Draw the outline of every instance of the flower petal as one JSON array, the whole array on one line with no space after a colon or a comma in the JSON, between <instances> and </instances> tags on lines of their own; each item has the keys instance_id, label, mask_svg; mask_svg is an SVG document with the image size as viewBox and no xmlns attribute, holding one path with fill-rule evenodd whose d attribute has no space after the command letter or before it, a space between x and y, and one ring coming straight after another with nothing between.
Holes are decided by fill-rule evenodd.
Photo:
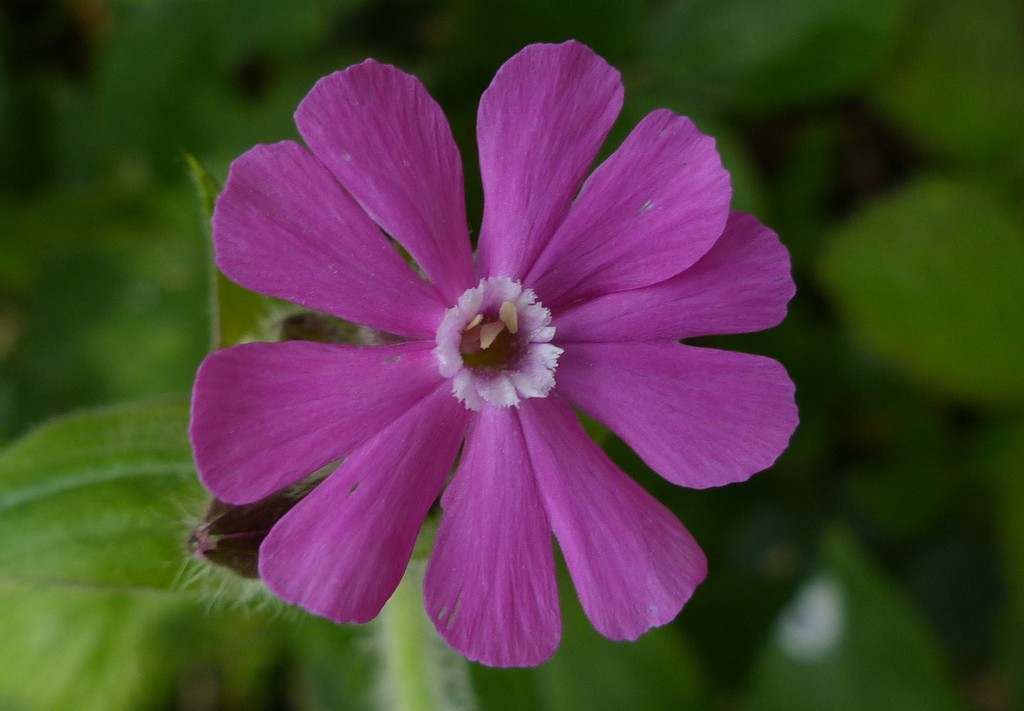
<instances>
[{"instance_id":1,"label":"flower petal","mask_svg":"<svg viewBox=\"0 0 1024 711\"><path fill-rule=\"evenodd\" d=\"M571 306L556 315L558 343L608 341L678 340L686 337L753 332L777 325L786 315L786 305L795 293L788 252L775 233L749 214L733 212L723 234L699 261L679 275L648 287L609 294Z\"/></svg>"},{"instance_id":2,"label":"flower petal","mask_svg":"<svg viewBox=\"0 0 1024 711\"><path fill-rule=\"evenodd\" d=\"M765 357L695 347L672 343L578 343L566 348L559 363L558 388L571 401L614 431L655 471L673 483L698 489L741 481L770 466L786 447L798 420L793 384L780 363Z\"/></svg>"},{"instance_id":3,"label":"flower petal","mask_svg":"<svg viewBox=\"0 0 1024 711\"><path fill-rule=\"evenodd\" d=\"M384 229L408 250L448 302L452 302L475 282L464 201L464 188L461 158L444 113L418 79L391 66L369 60L322 78L301 102L294 116L300 133L320 161L327 166L369 214Z\"/></svg>"},{"instance_id":4,"label":"flower petal","mask_svg":"<svg viewBox=\"0 0 1024 711\"><path fill-rule=\"evenodd\" d=\"M675 275L693 264L710 249L726 225L731 197L730 177L722 165L713 139L699 132L691 120L660 109L644 118L616 151L587 180L562 225L546 244L524 281L549 308L580 298L649 285Z\"/></svg>"},{"instance_id":5,"label":"flower petal","mask_svg":"<svg viewBox=\"0 0 1024 711\"><path fill-rule=\"evenodd\" d=\"M493 666L533 666L552 656L560 640L561 627L550 526L538 493L515 409L486 408L478 413L469 432L459 468L441 500L444 511L424 583L427 612L448 644L469 658Z\"/></svg>"},{"instance_id":6,"label":"flower petal","mask_svg":"<svg viewBox=\"0 0 1024 711\"><path fill-rule=\"evenodd\" d=\"M480 101L477 131L484 192L484 216L478 248L481 276L523 276L565 215L590 166L621 108L623 92L619 73L585 45L572 41L557 45L537 44L526 47L502 66Z\"/></svg>"},{"instance_id":7,"label":"flower petal","mask_svg":"<svg viewBox=\"0 0 1024 711\"><path fill-rule=\"evenodd\" d=\"M229 278L250 289L378 329L410 337L432 337L445 307L437 292L414 273L355 202L320 162L295 142L256 146L235 160L213 216L213 234L217 264Z\"/></svg>"},{"instance_id":8,"label":"flower petal","mask_svg":"<svg viewBox=\"0 0 1024 711\"><path fill-rule=\"evenodd\" d=\"M397 586L407 566L426 513L436 499L456 455L466 425L467 411L442 386L345 460L339 469L292 509L271 530L260 549L260 575L274 593L286 601L338 622L366 622L375 617Z\"/></svg>"},{"instance_id":9,"label":"flower petal","mask_svg":"<svg viewBox=\"0 0 1024 711\"><path fill-rule=\"evenodd\" d=\"M378 433L442 383L429 342L406 343L392 346L358 347L293 341L278 343L250 343L214 352L201 364L194 387L190 433L199 473L206 487L224 501L236 504L251 503L288 485L347 454L364 441Z\"/></svg>"},{"instance_id":10,"label":"flower petal","mask_svg":"<svg viewBox=\"0 0 1024 711\"><path fill-rule=\"evenodd\" d=\"M583 430L571 409L556 397L525 401L519 411L541 495L585 612L598 631L612 639L635 639L652 627L672 621L706 575L706 559L696 542L674 515L613 464Z\"/></svg>"}]
</instances>

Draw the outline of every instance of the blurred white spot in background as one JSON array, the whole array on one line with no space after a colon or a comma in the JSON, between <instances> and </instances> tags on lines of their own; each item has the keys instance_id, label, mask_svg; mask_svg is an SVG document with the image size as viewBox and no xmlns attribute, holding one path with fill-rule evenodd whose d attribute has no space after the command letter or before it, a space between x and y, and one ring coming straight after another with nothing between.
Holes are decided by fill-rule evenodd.
<instances>
[{"instance_id":1,"label":"blurred white spot in background","mask_svg":"<svg viewBox=\"0 0 1024 711\"><path fill-rule=\"evenodd\" d=\"M798 593L793 602L782 612L776 633L776 641L780 648L791 657L800 661L812 661L828 654L841 639L847 622L844 596L841 588L834 580L827 578L816 578L807 583Z\"/></svg>"}]
</instances>

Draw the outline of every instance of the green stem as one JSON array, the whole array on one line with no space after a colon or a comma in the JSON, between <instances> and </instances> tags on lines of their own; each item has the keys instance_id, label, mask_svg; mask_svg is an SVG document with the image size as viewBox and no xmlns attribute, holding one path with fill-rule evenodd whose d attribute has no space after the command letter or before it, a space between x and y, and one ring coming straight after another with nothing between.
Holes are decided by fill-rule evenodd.
<instances>
[{"instance_id":1,"label":"green stem","mask_svg":"<svg viewBox=\"0 0 1024 711\"><path fill-rule=\"evenodd\" d=\"M381 708L396 711L470 711L476 707L469 681L468 663L465 659L447 647L439 637L424 611L422 593L424 561L414 558L398 588L377 619L376 625L377 645L381 661L378 695Z\"/></svg>"}]
</instances>

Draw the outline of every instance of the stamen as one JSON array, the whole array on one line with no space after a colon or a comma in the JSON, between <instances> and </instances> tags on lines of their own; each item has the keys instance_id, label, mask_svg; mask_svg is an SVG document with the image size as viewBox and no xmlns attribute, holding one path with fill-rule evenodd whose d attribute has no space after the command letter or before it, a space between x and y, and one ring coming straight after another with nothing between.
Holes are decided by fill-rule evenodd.
<instances>
[{"instance_id":1,"label":"stamen","mask_svg":"<svg viewBox=\"0 0 1024 711\"><path fill-rule=\"evenodd\" d=\"M516 334L518 331L518 311L514 303L505 300L500 306L499 315L500 319L508 329L511 334Z\"/></svg>"},{"instance_id":2,"label":"stamen","mask_svg":"<svg viewBox=\"0 0 1024 711\"><path fill-rule=\"evenodd\" d=\"M478 411L485 407L516 407L523 399L546 397L555 385L555 372L562 349L552 343L555 333L550 311L537 301L534 293L508 277L499 276L482 279L476 287L466 290L452 307L446 310L437 331L435 353L440 374L452 380L452 394L470 410Z\"/></svg>"},{"instance_id":3,"label":"stamen","mask_svg":"<svg viewBox=\"0 0 1024 711\"><path fill-rule=\"evenodd\" d=\"M498 336L505 328L505 324L500 322L489 322L480 327L480 341L482 350L490 347Z\"/></svg>"}]
</instances>

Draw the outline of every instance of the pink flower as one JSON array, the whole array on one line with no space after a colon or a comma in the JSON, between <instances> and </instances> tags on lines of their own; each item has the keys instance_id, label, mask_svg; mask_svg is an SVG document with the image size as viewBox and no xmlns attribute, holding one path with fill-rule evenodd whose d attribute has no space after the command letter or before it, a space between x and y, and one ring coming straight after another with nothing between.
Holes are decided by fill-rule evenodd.
<instances>
[{"instance_id":1,"label":"pink flower","mask_svg":"<svg viewBox=\"0 0 1024 711\"><path fill-rule=\"evenodd\" d=\"M673 619L707 573L704 554L675 516L614 465L577 422L574 406L607 425L663 477L678 485L701 488L741 481L774 463L798 422L792 384L782 366L768 358L679 344L684 337L755 331L778 324L794 291L786 248L752 216L730 211L731 186L712 141L685 118L661 109L646 116L614 153L583 181L623 102L620 74L583 44L527 46L501 68L480 102L477 128L485 202L475 261L465 217L461 159L442 111L415 77L371 60L321 79L297 108L296 124L309 149L290 141L255 147L235 161L213 217L217 264L228 277L251 289L402 337L397 344L362 347L298 341L244 344L214 353L201 366L194 390L191 435L202 481L216 496L236 505L257 501L342 458L342 465L275 525L260 548L259 574L279 597L338 622L365 622L376 616L401 579L425 516L440 494L443 513L423 586L427 612L450 645L470 658L497 666L538 664L553 654L561 634L552 539L557 539L586 613L602 635L628 640ZM422 272L410 267L384 234L403 246Z\"/></svg>"}]
</instances>

